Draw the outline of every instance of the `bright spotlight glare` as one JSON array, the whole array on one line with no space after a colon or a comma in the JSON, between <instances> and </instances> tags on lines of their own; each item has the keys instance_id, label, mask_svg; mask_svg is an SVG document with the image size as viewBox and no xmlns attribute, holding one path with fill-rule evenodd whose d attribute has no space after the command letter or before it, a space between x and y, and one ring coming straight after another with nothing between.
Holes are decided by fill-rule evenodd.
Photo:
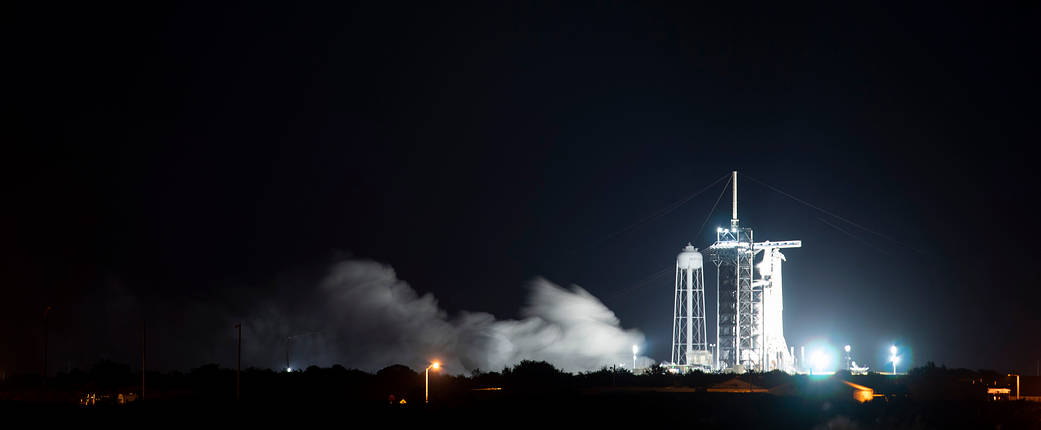
<instances>
[{"instance_id":1,"label":"bright spotlight glare","mask_svg":"<svg viewBox=\"0 0 1041 430\"><path fill-rule=\"evenodd\" d=\"M812 362L814 367L817 371L821 371L828 363L828 356L824 353L820 351L815 351L812 356Z\"/></svg>"},{"instance_id":2,"label":"bright spotlight glare","mask_svg":"<svg viewBox=\"0 0 1041 430\"><path fill-rule=\"evenodd\" d=\"M433 362L432 364L432 368L436 370L437 369L439 369L440 365L440 363L438 362Z\"/></svg>"},{"instance_id":3,"label":"bright spotlight glare","mask_svg":"<svg viewBox=\"0 0 1041 430\"><path fill-rule=\"evenodd\" d=\"M638 346L634 344L632 347L632 350L633 354L637 354L638 350Z\"/></svg>"},{"instance_id":4,"label":"bright spotlight glare","mask_svg":"<svg viewBox=\"0 0 1041 430\"><path fill-rule=\"evenodd\" d=\"M851 351L851 346L849 345L845 345L844 349L847 353Z\"/></svg>"},{"instance_id":5,"label":"bright spotlight glare","mask_svg":"<svg viewBox=\"0 0 1041 430\"><path fill-rule=\"evenodd\" d=\"M891 354L894 355L897 353L897 348L894 344L890 349Z\"/></svg>"},{"instance_id":6,"label":"bright spotlight glare","mask_svg":"<svg viewBox=\"0 0 1041 430\"><path fill-rule=\"evenodd\" d=\"M288 372L292 372L292 368L291 367L287 367L286 370Z\"/></svg>"}]
</instances>

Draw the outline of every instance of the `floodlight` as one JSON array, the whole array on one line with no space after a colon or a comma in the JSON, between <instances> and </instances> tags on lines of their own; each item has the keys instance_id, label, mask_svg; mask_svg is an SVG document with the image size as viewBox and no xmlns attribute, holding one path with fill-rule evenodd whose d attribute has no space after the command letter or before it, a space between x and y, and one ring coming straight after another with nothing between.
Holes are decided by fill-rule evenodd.
<instances>
[{"instance_id":1,"label":"floodlight","mask_svg":"<svg viewBox=\"0 0 1041 430\"><path fill-rule=\"evenodd\" d=\"M820 351L815 351L812 356L812 362L815 369L819 371L828 364L828 358L826 354Z\"/></svg>"}]
</instances>

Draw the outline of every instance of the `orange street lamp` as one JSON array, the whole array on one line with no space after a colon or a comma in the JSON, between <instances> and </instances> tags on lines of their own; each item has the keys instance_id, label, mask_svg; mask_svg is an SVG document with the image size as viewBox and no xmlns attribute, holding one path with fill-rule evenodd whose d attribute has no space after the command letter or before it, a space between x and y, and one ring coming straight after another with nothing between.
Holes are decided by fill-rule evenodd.
<instances>
[{"instance_id":1,"label":"orange street lamp","mask_svg":"<svg viewBox=\"0 0 1041 430\"><path fill-rule=\"evenodd\" d=\"M425 370L425 403L429 403L429 371L432 369L436 371L440 368L440 363L436 361L427 366Z\"/></svg>"}]
</instances>

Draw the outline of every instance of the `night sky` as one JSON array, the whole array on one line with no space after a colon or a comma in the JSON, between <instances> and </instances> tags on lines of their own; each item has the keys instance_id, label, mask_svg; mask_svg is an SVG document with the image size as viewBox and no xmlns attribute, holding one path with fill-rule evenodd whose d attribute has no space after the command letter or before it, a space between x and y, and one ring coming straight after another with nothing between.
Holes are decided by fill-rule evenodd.
<instances>
[{"instance_id":1,"label":"night sky","mask_svg":"<svg viewBox=\"0 0 1041 430\"><path fill-rule=\"evenodd\" d=\"M235 365L232 326L206 326L210 313L255 318L247 303L304 294L336 260L369 259L389 265L418 292L432 294L449 315L470 309L513 319L528 295L525 285L539 275L560 285L580 284L617 314L622 326L644 332L647 356L668 360L675 256L687 242L706 248L729 219L729 193L710 214L725 179L676 208L674 204L738 169L740 219L761 240L801 239L804 247L785 252L785 330L789 345L852 343L856 361L882 369L889 344L901 345L911 363L1032 372L1041 354L1041 278L1034 236L1039 179L1033 147L1039 142L1039 5L993 6L825 4L812 7L735 5L731 10L689 5L678 9L638 4L441 6L383 2L326 8L291 5L188 6L127 4L21 5L7 13L5 120L0 221L0 370L39 372L45 307L54 307L49 316L51 371L88 367L101 359L137 362L142 318L149 328L151 362L159 369L186 369L210 362ZM764 183L855 224L794 201Z\"/></svg>"}]
</instances>

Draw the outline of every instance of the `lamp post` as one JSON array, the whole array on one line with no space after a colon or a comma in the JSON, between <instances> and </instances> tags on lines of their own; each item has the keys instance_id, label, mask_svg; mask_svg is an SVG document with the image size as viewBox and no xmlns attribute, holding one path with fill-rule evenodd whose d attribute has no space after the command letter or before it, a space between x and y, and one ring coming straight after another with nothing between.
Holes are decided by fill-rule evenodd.
<instances>
[{"instance_id":1,"label":"lamp post","mask_svg":"<svg viewBox=\"0 0 1041 430\"><path fill-rule=\"evenodd\" d=\"M829 357L825 353L821 351L817 351L812 354L811 359L812 361L810 374L813 375L814 373L814 369L816 369L818 374L821 373L823 368L827 365L829 361Z\"/></svg>"},{"instance_id":2,"label":"lamp post","mask_svg":"<svg viewBox=\"0 0 1041 430\"><path fill-rule=\"evenodd\" d=\"M845 345L844 349L846 353L846 367L847 371L851 371L851 364L850 366L851 360L851 346L847 344L848 345Z\"/></svg>"},{"instance_id":3,"label":"lamp post","mask_svg":"<svg viewBox=\"0 0 1041 430\"><path fill-rule=\"evenodd\" d=\"M290 350L293 339L315 334L319 334L322 332L316 331L309 332L305 332L287 336L286 347L286 372L288 373L293 371L290 363ZM304 365L301 364L297 372L302 371Z\"/></svg>"},{"instance_id":4,"label":"lamp post","mask_svg":"<svg viewBox=\"0 0 1041 430\"><path fill-rule=\"evenodd\" d=\"M632 347L633 357L633 365L632 369L634 374L635 374L636 368L636 362L638 350L638 346L634 344Z\"/></svg>"},{"instance_id":5,"label":"lamp post","mask_svg":"<svg viewBox=\"0 0 1041 430\"><path fill-rule=\"evenodd\" d=\"M289 336L287 337L286 348L286 372L291 372L290 361L290 349L291 341L293 336Z\"/></svg>"},{"instance_id":6,"label":"lamp post","mask_svg":"<svg viewBox=\"0 0 1041 430\"><path fill-rule=\"evenodd\" d=\"M1014 376L1016 379L1016 400L1020 400L1020 374L1015 374L1009 373L1008 375L1010 378Z\"/></svg>"},{"instance_id":7,"label":"lamp post","mask_svg":"<svg viewBox=\"0 0 1041 430\"><path fill-rule=\"evenodd\" d=\"M898 351L897 347L894 345L890 347L890 360L892 363L893 374L896 375L896 366L899 360L899 358L897 355L897 351Z\"/></svg>"},{"instance_id":8,"label":"lamp post","mask_svg":"<svg viewBox=\"0 0 1041 430\"><path fill-rule=\"evenodd\" d=\"M430 369L438 370L440 367L440 363L436 361L427 366L425 370L425 403L429 403L429 373Z\"/></svg>"},{"instance_id":9,"label":"lamp post","mask_svg":"<svg viewBox=\"0 0 1041 430\"><path fill-rule=\"evenodd\" d=\"M718 360L715 360L716 354L716 344L709 344L709 347L712 354L713 360L713 371L716 371L718 366Z\"/></svg>"}]
</instances>

